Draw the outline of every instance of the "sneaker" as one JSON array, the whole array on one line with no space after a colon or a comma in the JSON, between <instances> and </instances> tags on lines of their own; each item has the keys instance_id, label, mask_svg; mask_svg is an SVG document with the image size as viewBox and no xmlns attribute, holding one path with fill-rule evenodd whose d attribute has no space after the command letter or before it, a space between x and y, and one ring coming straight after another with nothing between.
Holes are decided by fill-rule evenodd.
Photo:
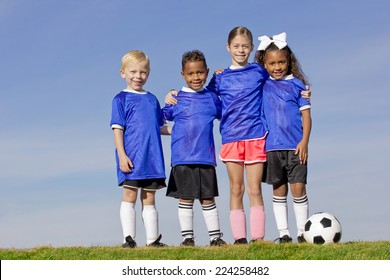
<instances>
[{"instance_id":1,"label":"sneaker","mask_svg":"<svg viewBox=\"0 0 390 280\"><path fill-rule=\"evenodd\" d=\"M214 239L210 241L210 246L223 246L228 244L222 239L220 238L222 237L215 237Z\"/></svg>"},{"instance_id":2,"label":"sneaker","mask_svg":"<svg viewBox=\"0 0 390 280\"><path fill-rule=\"evenodd\" d=\"M182 246L195 246L194 238L185 238L184 241L179 245Z\"/></svg>"},{"instance_id":3,"label":"sneaker","mask_svg":"<svg viewBox=\"0 0 390 280\"><path fill-rule=\"evenodd\" d=\"M302 233L301 235L300 235L297 237L298 243L305 243L306 241Z\"/></svg>"},{"instance_id":4,"label":"sneaker","mask_svg":"<svg viewBox=\"0 0 390 280\"><path fill-rule=\"evenodd\" d=\"M248 242L246 238L241 238L236 240L235 239L234 245L239 245L248 244Z\"/></svg>"},{"instance_id":5,"label":"sneaker","mask_svg":"<svg viewBox=\"0 0 390 280\"><path fill-rule=\"evenodd\" d=\"M274 242L277 243L281 244L284 243L290 243L292 242L292 238L290 236L286 235L285 235L281 237L276 239Z\"/></svg>"},{"instance_id":6,"label":"sneaker","mask_svg":"<svg viewBox=\"0 0 390 280\"><path fill-rule=\"evenodd\" d=\"M130 235L126 237L125 240L126 242L123 244L122 245L123 248L135 248L137 245L133 238Z\"/></svg>"},{"instance_id":7,"label":"sneaker","mask_svg":"<svg viewBox=\"0 0 390 280\"><path fill-rule=\"evenodd\" d=\"M166 247L167 245L163 243L160 242L160 241L162 237L161 233L158 238L153 242L147 245L149 247Z\"/></svg>"}]
</instances>

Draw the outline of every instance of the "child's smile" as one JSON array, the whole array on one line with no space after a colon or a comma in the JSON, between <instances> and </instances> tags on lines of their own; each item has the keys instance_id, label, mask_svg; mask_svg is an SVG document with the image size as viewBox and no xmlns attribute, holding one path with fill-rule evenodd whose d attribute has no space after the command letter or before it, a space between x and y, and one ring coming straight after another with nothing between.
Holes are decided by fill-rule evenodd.
<instances>
[{"instance_id":1,"label":"child's smile","mask_svg":"<svg viewBox=\"0 0 390 280\"><path fill-rule=\"evenodd\" d=\"M183 71L181 73L189 88L190 88L195 91L199 91L203 89L203 87L206 82L208 74L208 70L205 65L203 61L190 61L185 64Z\"/></svg>"},{"instance_id":2,"label":"child's smile","mask_svg":"<svg viewBox=\"0 0 390 280\"><path fill-rule=\"evenodd\" d=\"M287 74L288 68L288 64L286 56L284 51L278 50L274 50L276 51L270 51L267 53L265 58L264 65L271 77L277 80L283 79Z\"/></svg>"}]
</instances>

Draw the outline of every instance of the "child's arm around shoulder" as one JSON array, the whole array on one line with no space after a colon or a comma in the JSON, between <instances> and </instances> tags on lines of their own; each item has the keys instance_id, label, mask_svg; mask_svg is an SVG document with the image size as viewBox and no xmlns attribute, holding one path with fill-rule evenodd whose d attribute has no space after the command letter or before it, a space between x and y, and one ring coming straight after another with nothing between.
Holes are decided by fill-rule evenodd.
<instances>
[{"instance_id":1,"label":"child's arm around shoulder","mask_svg":"<svg viewBox=\"0 0 390 280\"><path fill-rule=\"evenodd\" d=\"M220 97L221 96L218 96L215 92L211 91L210 92L211 94L215 105L216 111L216 119L220 120L222 115L222 103Z\"/></svg>"},{"instance_id":2,"label":"child's arm around shoulder","mask_svg":"<svg viewBox=\"0 0 390 280\"><path fill-rule=\"evenodd\" d=\"M309 101L310 101L311 91L309 85L305 85L305 89L307 90L302 90L301 93L302 97L308 100Z\"/></svg>"},{"instance_id":3,"label":"child's arm around shoulder","mask_svg":"<svg viewBox=\"0 0 390 280\"><path fill-rule=\"evenodd\" d=\"M295 77L294 76L293 82L298 89L299 89L301 97L305 99L306 99L307 102L310 102L311 92L310 87L309 85L305 85L301 80Z\"/></svg>"},{"instance_id":4,"label":"child's arm around shoulder","mask_svg":"<svg viewBox=\"0 0 390 280\"><path fill-rule=\"evenodd\" d=\"M175 89L171 89L167 94L165 98L165 103L169 105L173 105L177 104L177 99L173 96L177 96L178 94L178 93Z\"/></svg>"},{"instance_id":5,"label":"child's arm around shoulder","mask_svg":"<svg viewBox=\"0 0 390 280\"><path fill-rule=\"evenodd\" d=\"M163 135L171 135L172 133L172 126L169 126L167 125L168 121L173 121L173 111L175 106L173 105L167 104L162 108L161 113L162 111L162 117L164 121L164 125L160 127L160 134Z\"/></svg>"},{"instance_id":6,"label":"child's arm around shoulder","mask_svg":"<svg viewBox=\"0 0 390 280\"><path fill-rule=\"evenodd\" d=\"M218 69L215 74L212 77L206 88L210 91L211 91L219 95L219 86L221 82L221 77L225 71L224 69ZM223 71L216 73L220 70L224 70Z\"/></svg>"}]
</instances>

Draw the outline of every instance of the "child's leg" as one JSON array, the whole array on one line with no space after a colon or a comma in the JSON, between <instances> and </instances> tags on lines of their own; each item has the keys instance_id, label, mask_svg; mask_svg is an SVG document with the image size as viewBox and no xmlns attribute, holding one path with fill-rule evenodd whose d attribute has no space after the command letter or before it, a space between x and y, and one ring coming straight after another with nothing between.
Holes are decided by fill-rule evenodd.
<instances>
[{"instance_id":1,"label":"child's leg","mask_svg":"<svg viewBox=\"0 0 390 280\"><path fill-rule=\"evenodd\" d=\"M193 223L193 208L194 200L189 200L181 199L179 200L178 213L179 221L181 229L181 233L184 241L187 238L193 238L194 236Z\"/></svg>"},{"instance_id":2,"label":"child's leg","mask_svg":"<svg viewBox=\"0 0 390 280\"><path fill-rule=\"evenodd\" d=\"M221 236L218 209L217 209L214 198L209 198L211 199L204 199L200 200L202 207L202 211L204 218L208 231L210 239L211 240L222 237Z\"/></svg>"},{"instance_id":3,"label":"child's leg","mask_svg":"<svg viewBox=\"0 0 390 280\"><path fill-rule=\"evenodd\" d=\"M279 236L280 238L286 235L290 236L291 237L288 226L288 215L287 200L288 188L287 184L282 184L284 185L273 186L273 210L277 227L277 228L279 232Z\"/></svg>"},{"instance_id":4,"label":"child's leg","mask_svg":"<svg viewBox=\"0 0 390 280\"><path fill-rule=\"evenodd\" d=\"M245 164L247 179L248 189L247 191L249 196L250 202L250 228L252 240L262 240L265 235L265 216L261 185L261 180L263 175L264 163Z\"/></svg>"},{"instance_id":5,"label":"child's leg","mask_svg":"<svg viewBox=\"0 0 390 280\"><path fill-rule=\"evenodd\" d=\"M230 223L233 236L235 240L246 238L246 219L243 204L243 196L245 189L243 178L244 170L244 163L226 162L226 165L230 181Z\"/></svg>"},{"instance_id":6,"label":"child's leg","mask_svg":"<svg viewBox=\"0 0 390 280\"><path fill-rule=\"evenodd\" d=\"M309 212L308 204L308 200L306 192L306 188L305 184L301 183L293 183L295 184L290 184L291 186L291 191L293 198L294 206L294 210L296 219L297 231L297 236L303 235L305 222L307 221Z\"/></svg>"},{"instance_id":7,"label":"child's leg","mask_svg":"<svg viewBox=\"0 0 390 280\"><path fill-rule=\"evenodd\" d=\"M148 191L142 190L141 197L143 208L142 212L142 216L145 228L146 236L146 244L149 244L155 241L159 236L159 228L158 213L155 206L155 191Z\"/></svg>"},{"instance_id":8,"label":"child's leg","mask_svg":"<svg viewBox=\"0 0 390 280\"><path fill-rule=\"evenodd\" d=\"M123 190L123 196L120 209L120 219L122 227L124 242L126 242L125 238L128 236L131 236L131 238L135 239L136 233L136 217L135 204L137 196L137 189L133 189L124 187Z\"/></svg>"}]
</instances>

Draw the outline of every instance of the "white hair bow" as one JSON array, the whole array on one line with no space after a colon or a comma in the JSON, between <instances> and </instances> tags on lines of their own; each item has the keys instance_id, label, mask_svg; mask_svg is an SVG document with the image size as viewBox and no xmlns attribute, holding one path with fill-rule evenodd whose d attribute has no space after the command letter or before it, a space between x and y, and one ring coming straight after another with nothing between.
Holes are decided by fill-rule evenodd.
<instances>
[{"instance_id":1,"label":"white hair bow","mask_svg":"<svg viewBox=\"0 0 390 280\"><path fill-rule=\"evenodd\" d=\"M273 43L280 49L285 48L283 47L287 46L286 38L286 34L284 31L283 33L276 35L273 36L273 39L271 39L267 36L266 35L258 37L258 41L259 39L261 41L259 46L257 50L266 50L267 47L272 43Z\"/></svg>"}]
</instances>

